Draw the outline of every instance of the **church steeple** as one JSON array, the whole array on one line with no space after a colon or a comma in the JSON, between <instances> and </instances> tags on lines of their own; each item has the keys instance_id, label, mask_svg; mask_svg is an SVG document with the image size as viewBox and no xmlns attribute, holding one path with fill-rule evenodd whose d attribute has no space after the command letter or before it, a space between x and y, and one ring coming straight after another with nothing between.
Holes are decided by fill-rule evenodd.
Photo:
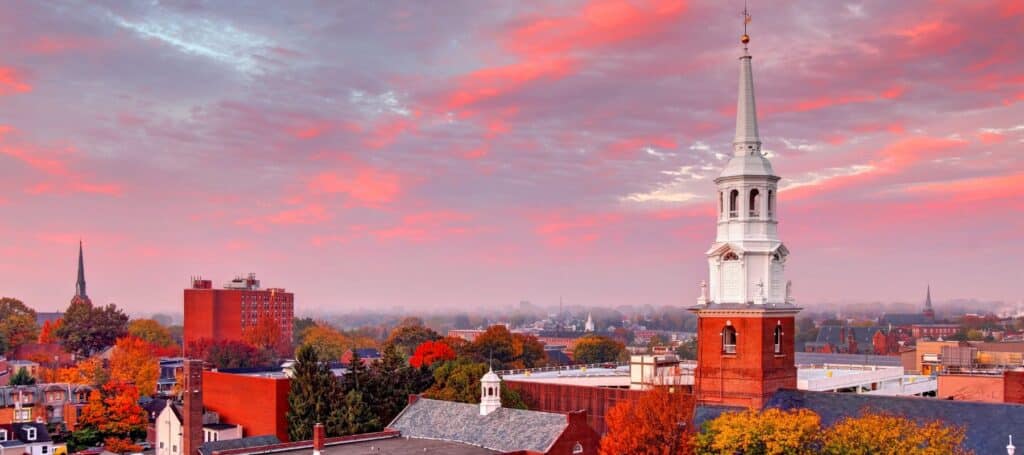
<instances>
[{"instance_id":1,"label":"church steeple","mask_svg":"<svg viewBox=\"0 0 1024 455\"><path fill-rule=\"evenodd\" d=\"M930 294L930 284L929 284L926 289L926 294L925 309L927 310L931 310L932 308L932 304Z\"/></svg>"},{"instance_id":2,"label":"church steeple","mask_svg":"<svg viewBox=\"0 0 1024 455\"><path fill-rule=\"evenodd\" d=\"M740 71L737 106L736 131L734 141L734 155L738 156L760 154L761 146L757 120L752 71L751 57L747 47L750 39L746 32L746 24L749 20L749 15L744 9L744 34L741 39L743 46L743 54L740 58Z\"/></svg>"},{"instance_id":3,"label":"church steeple","mask_svg":"<svg viewBox=\"0 0 1024 455\"><path fill-rule=\"evenodd\" d=\"M88 298L86 291L86 285L84 267L83 249L81 240L80 239L78 262L78 270L75 297Z\"/></svg>"}]
</instances>

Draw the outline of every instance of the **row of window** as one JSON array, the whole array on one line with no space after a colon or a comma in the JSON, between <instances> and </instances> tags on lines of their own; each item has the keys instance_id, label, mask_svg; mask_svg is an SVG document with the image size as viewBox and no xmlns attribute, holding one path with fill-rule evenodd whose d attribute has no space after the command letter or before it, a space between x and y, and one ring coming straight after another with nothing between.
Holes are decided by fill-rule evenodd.
<instances>
[{"instance_id":1,"label":"row of window","mask_svg":"<svg viewBox=\"0 0 1024 455\"><path fill-rule=\"evenodd\" d=\"M748 198L748 216L757 218L760 217L760 203L761 193L759 189L755 188L750 190ZM740 195L740 190L734 189L729 192L728 205L728 214L729 218L738 218L740 207L739 201ZM767 199L767 218L772 218L775 207L775 195L773 190L768 190ZM725 192L720 192L719 210L720 216L725 215Z\"/></svg>"},{"instance_id":2,"label":"row of window","mask_svg":"<svg viewBox=\"0 0 1024 455\"><path fill-rule=\"evenodd\" d=\"M722 337L723 354L736 354L736 350L738 334L734 327L727 325L723 330L721 335ZM773 350L775 354L782 354L782 338L783 334L781 325L775 327L773 338Z\"/></svg>"}]
</instances>

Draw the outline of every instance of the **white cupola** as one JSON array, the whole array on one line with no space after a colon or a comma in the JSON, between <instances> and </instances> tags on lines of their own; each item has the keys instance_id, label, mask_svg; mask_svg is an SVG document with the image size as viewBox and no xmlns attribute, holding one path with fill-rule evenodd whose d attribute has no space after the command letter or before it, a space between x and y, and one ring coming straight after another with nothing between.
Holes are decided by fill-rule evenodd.
<instances>
[{"instance_id":1,"label":"white cupola","mask_svg":"<svg viewBox=\"0 0 1024 455\"><path fill-rule=\"evenodd\" d=\"M777 230L777 198L779 177L775 175L770 162L764 154L758 127L752 70L752 57L747 50L748 36L743 35L744 50L739 59L739 79L737 105L736 129L733 144L733 155L721 174L716 178L718 215L716 240L706 254L709 262L709 281L702 286L698 304L761 305L775 306L790 304L789 285L784 278L784 266L789 253L779 238Z\"/></svg>"},{"instance_id":2,"label":"white cupola","mask_svg":"<svg viewBox=\"0 0 1024 455\"><path fill-rule=\"evenodd\" d=\"M493 368L489 370L481 379L481 386L480 415L484 416L502 407L500 395L500 384L501 380L499 376L493 372Z\"/></svg>"}]
</instances>

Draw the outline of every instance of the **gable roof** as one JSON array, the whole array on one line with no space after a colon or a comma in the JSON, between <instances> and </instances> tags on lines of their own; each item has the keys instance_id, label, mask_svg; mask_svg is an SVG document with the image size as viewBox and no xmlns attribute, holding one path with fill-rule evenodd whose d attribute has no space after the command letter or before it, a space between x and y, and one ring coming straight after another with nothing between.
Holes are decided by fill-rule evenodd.
<instances>
[{"instance_id":1,"label":"gable roof","mask_svg":"<svg viewBox=\"0 0 1024 455\"><path fill-rule=\"evenodd\" d=\"M850 336L856 341L858 352L867 353L873 352L873 336L878 332L885 332L885 328L880 326L860 327L855 326L823 325L819 329L814 345L818 345L829 344L835 346L847 347Z\"/></svg>"},{"instance_id":2,"label":"gable roof","mask_svg":"<svg viewBox=\"0 0 1024 455\"><path fill-rule=\"evenodd\" d=\"M891 324L895 326L907 326L915 324L924 324L933 322L933 320L927 316L921 313L894 313L890 314L883 314L879 319L879 325L886 325Z\"/></svg>"},{"instance_id":3,"label":"gable roof","mask_svg":"<svg viewBox=\"0 0 1024 455\"><path fill-rule=\"evenodd\" d=\"M568 426L567 416L561 414L505 408L500 408L485 416L480 415L479 405L419 398L403 410L387 427L400 431L403 437L431 439L465 443L501 452L530 451L545 453L563 433Z\"/></svg>"},{"instance_id":4,"label":"gable roof","mask_svg":"<svg viewBox=\"0 0 1024 455\"><path fill-rule=\"evenodd\" d=\"M260 436L255 436L236 439L231 439L216 441L204 442L199 448L199 452L204 455L209 455L217 451L249 448L281 444L281 442L276 436L270 435L264 435Z\"/></svg>"},{"instance_id":5,"label":"gable roof","mask_svg":"<svg viewBox=\"0 0 1024 455\"><path fill-rule=\"evenodd\" d=\"M821 417L822 426L829 426L846 417L856 417L866 409L905 417L921 423L939 419L949 424L963 426L966 434L964 446L979 454L991 454L1004 453L1008 436L1024 426L1024 405L945 400L931 398L907 397L793 390L780 390L772 395L765 407L785 410L802 408L813 411Z\"/></svg>"},{"instance_id":6,"label":"gable roof","mask_svg":"<svg viewBox=\"0 0 1024 455\"><path fill-rule=\"evenodd\" d=\"M15 440L21 443L13 445L43 443L52 441L51 437L45 424L31 422L33 423L15 423L4 425L0 425L0 428L7 430L7 436L8 442ZM34 428L36 433L35 439L29 441L26 437L26 430L30 428Z\"/></svg>"}]
</instances>

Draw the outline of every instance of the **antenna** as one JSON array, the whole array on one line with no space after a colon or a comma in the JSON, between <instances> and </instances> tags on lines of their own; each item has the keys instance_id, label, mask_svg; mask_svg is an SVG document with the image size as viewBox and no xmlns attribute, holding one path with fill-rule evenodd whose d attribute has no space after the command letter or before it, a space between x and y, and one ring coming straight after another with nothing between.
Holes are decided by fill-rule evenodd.
<instances>
[{"instance_id":1,"label":"antenna","mask_svg":"<svg viewBox=\"0 0 1024 455\"><path fill-rule=\"evenodd\" d=\"M744 32L741 38L741 42L743 43L745 53L747 50L747 45L751 39L747 33L747 26L752 20L751 16L749 13L747 5L747 1L745 0L744 3L744 10L742 11L743 17L743 30Z\"/></svg>"}]
</instances>

